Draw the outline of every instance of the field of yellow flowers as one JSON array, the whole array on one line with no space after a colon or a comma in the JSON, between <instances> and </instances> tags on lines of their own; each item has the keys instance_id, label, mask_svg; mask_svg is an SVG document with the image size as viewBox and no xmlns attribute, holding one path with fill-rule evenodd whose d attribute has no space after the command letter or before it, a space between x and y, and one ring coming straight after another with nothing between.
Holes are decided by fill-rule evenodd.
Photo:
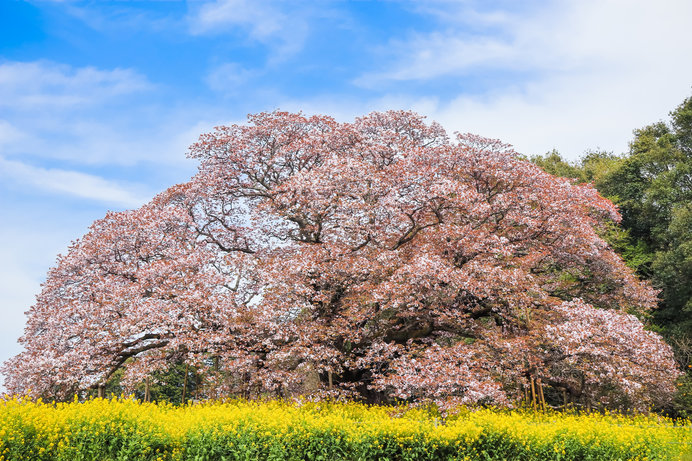
<instances>
[{"instance_id":1,"label":"field of yellow flowers","mask_svg":"<svg viewBox=\"0 0 692 461\"><path fill-rule=\"evenodd\" d=\"M370 406L354 403L310 403L233 401L181 406L147 403L122 398L51 404L23 399L0 399L0 459L5 460L321 460L480 460L502 459L547 460L687 459L692 443L691 421L676 422L657 416L541 414L516 411L466 410L444 420L432 410L400 407Z\"/></svg>"}]
</instances>

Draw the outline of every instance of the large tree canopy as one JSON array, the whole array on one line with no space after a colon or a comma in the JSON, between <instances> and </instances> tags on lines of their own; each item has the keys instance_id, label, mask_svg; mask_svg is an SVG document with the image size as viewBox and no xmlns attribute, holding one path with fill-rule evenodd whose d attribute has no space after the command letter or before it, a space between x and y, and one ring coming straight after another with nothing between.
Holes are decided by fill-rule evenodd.
<instances>
[{"instance_id":1,"label":"large tree canopy","mask_svg":"<svg viewBox=\"0 0 692 461\"><path fill-rule=\"evenodd\" d=\"M595 228L620 218L614 205L591 187L553 176L521 158L504 143L471 135L457 135L451 140L441 127L411 112L374 113L350 123L339 123L329 117L275 112L250 116L248 125L219 127L191 147L190 156L200 161L199 172L187 183L167 190L139 210L110 214L100 221L57 262L30 312L22 342L27 350L4 365L9 390L62 397L84 388L102 386L113 372L124 367L126 383L133 383L179 359L205 370L216 393L336 394L371 399L427 399L442 403L514 403L521 397L524 387L534 378L567 392L573 401L610 405L646 406L668 400L677 374L670 349L637 320L655 306L656 292L636 276L598 235Z\"/></svg>"}]
</instances>

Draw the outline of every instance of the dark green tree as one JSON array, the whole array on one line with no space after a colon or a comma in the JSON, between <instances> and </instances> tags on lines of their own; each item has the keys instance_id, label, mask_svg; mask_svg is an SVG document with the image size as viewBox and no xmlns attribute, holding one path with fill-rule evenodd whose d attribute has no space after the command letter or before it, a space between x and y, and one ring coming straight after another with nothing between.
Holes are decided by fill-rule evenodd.
<instances>
[{"instance_id":1,"label":"dark green tree","mask_svg":"<svg viewBox=\"0 0 692 461\"><path fill-rule=\"evenodd\" d=\"M651 268L651 277L654 285L661 289L662 304L656 315L657 322L665 329L665 333L672 337L692 337L692 215L690 209L692 203L692 98L688 98L670 114L672 121L669 125L662 122L635 131L635 139L631 144L628 160L640 177L641 196L638 201L619 205L630 214L630 222L624 224L634 236L647 242L654 252Z\"/></svg>"},{"instance_id":2,"label":"dark green tree","mask_svg":"<svg viewBox=\"0 0 692 461\"><path fill-rule=\"evenodd\" d=\"M659 320L666 325L672 334L692 336L692 202L678 204L673 210L670 223L665 233L665 242L655 256L653 264L653 272L658 283L663 289L662 293L665 307L658 315Z\"/></svg>"},{"instance_id":3,"label":"dark green tree","mask_svg":"<svg viewBox=\"0 0 692 461\"><path fill-rule=\"evenodd\" d=\"M134 392L134 397L143 401L169 402L175 404L187 403L199 396L199 389L201 382L201 378L196 370L179 360L172 362L167 369L153 372L146 381L139 383ZM106 384L104 396L119 396L125 392L120 385L120 380L123 374L122 369L115 372Z\"/></svg>"},{"instance_id":4,"label":"dark green tree","mask_svg":"<svg viewBox=\"0 0 692 461\"><path fill-rule=\"evenodd\" d=\"M581 182L587 182L582 165L578 163L576 164L565 160L557 150L553 149L553 150L543 155L535 155L530 157L529 160L540 167L547 172L555 176L575 179Z\"/></svg>"}]
</instances>

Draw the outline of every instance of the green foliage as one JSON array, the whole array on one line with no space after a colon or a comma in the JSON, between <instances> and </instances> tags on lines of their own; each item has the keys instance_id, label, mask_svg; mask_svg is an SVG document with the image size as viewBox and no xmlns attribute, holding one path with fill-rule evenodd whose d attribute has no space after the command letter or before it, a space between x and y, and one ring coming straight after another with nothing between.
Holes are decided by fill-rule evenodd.
<instances>
[{"instance_id":1,"label":"green foliage","mask_svg":"<svg viewBox=\"0 0 692 461\"><path fill-rule=\"evenodd\" d=\"M599 190L603 188L605 182L611 176L613 172L617 170L624 161L624 157L609 152L601 151L587 151L580 161L579 165L586 182L593 183Z\"/></svg>"},{"instance_id":2,"label":"green foliage","mask_svg":"<svg viewBox=\"0 0 692 461\"><path fill-rule=\"evenodd\" d=\"M680 204L673 209L669 225L666 231L661 248L656 254L653 265L655 280L664 288L663 297L666 307L657 318L669 325L672 334L692 334L692 202Z\"/></svg>"},{"instance_id":3,"label":"green foliage","mask_svg":"<svg viewBox=\"0 0 692 461\"><path fill-rule=\"evenodd\" d=\"M167 369L154 372L147 380L138 384L134 391L134 397L142 401L147 400L147 391L149 401L166 402L177 404L185 403L194 398L197 393L200 381L196 370L179 361L175 361ZM119 396L126 392L119 384L124 370L120 369L113 374L106 384L104 391L104 396ZM183 402L183 392L186 394ZM187 382L185 377L187 372Z\"/></svg>"},{"instance_id":4,"label":"green foliage","mask_svg":"<svg viewBox=\"0 0 692 461\"><path fill-rule=\"evenodd\" d=\"M116 370L110 378L106 383L104 389L104 395L109 396L121 396L124 392L120 384L124 372L123 368ZM93 395L94 398L97 395Z\"/></svg>"},{"instance_id":5,"label":"green foliage","mask_svg":"<svg viewBox=\"0 0 692 461\"><path fill-rule=\"evenodd\" d=\"M671 113L672 123L671 123L676 135L678 146L683 153L687 156L692 155L692 97L688 97Z\"/></svg>"},{"instance_id":6,"label":"green foliage","mask_svg":"<svg viewBox=\"0 0 692 461\"><path fill-rule=\"evenodd\" d=\"M184 403L191 399L195 394L198 381L194 370L181 362L175 362L166 370L154 372L149 381L149 385L150 401L157 401L175 403ZM146 387L146 383L141 383L136 390L135 395L141 399L145 399ZM183 400L183 393L185 390L185 397ZM187 380L185 376L187 373Z\"/></svg>"},{"instance_id":7,"label":"green foliage","mask_svg":"<svg viewBox=\"0 0 692 461\"><path fill-rule=\"evenodd\" d=\"M654 285L662 290L661 308L656 312L655 319L664 329L664 334L670 339L680 337L692 338L692 136L692 98L688 98L671 113L672 122L670 126L661 122L635 131L635 139L632 143L628 161L636 166L640 177L641 193L636 204L628 205L632 219L630 225L640 233L639 238L648 242L654 253L651 266L651 278ZM674 348L680 341L672 341Z\"/></svg>"},{"instance_id":8,"label":"green foliage","mask_svg":"<svg viewBox=\"0 0 692 461\"><path fill-rule=\"evenodd\" d=\"M654 255L650 248L644 241L633 239L628 229L614 222L607 222L599 231L600 236L621 256L627 265L637 273L644 276L650 273Z\"/></svg>"},{"instance_id":9,"label":"green foliage","mask_svg":"<svg viewBox=\"0 0 692 461\"><path fill-rule=\"evenodd\" d=\"M678 390L675 396L670 412L674 416L680 418L685 418L689 419L692 418L692 376L686 374L679 379L678 386Z\"/></svg>"},{"instance_id":10,"label":"green foliage","mask_svg":"<svg viewBox=\"0 0 692 461\"><path fill-rule=\"evenodd\" d=\"M557 150L553 150L543 155L535 155L530 157L529 160L533 163L539 166L544 170L552 175L557 176L576 179L580 182L586 182L583 169L578 165L573 164L563 159Z\"/></svg>"}]
</instances>

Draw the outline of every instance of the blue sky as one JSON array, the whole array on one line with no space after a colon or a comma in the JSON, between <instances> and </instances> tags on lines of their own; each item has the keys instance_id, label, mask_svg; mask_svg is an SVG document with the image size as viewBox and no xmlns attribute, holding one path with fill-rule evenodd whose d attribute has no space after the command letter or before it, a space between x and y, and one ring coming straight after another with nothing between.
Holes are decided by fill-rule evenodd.
<instances>
[{"instance_id":1,"label":"blue sky","mask_svg":"<svg viewBox=\"0 0 692 461\"><path fill-rule=\"evenodd\" d=\"M215 125L242 122L248 113L279 109L329 114L344 122L374 110L412 109L442 123L449 131L471 132L503 140L525 154L544 153L554 148L573 160L590 148L625 152L633 129L661 119L692 92L692 41L689 37L692 3L686 0L639 1L635 0L514 1L239 1L32 1L0 0L0 313L0 362L20 351L15 342L23 330L24 316L55 257L107 211L137 207L168 186L187 180L195 171L195 163L185 159L186 147Z\"/></svg>"}]
</instances>

